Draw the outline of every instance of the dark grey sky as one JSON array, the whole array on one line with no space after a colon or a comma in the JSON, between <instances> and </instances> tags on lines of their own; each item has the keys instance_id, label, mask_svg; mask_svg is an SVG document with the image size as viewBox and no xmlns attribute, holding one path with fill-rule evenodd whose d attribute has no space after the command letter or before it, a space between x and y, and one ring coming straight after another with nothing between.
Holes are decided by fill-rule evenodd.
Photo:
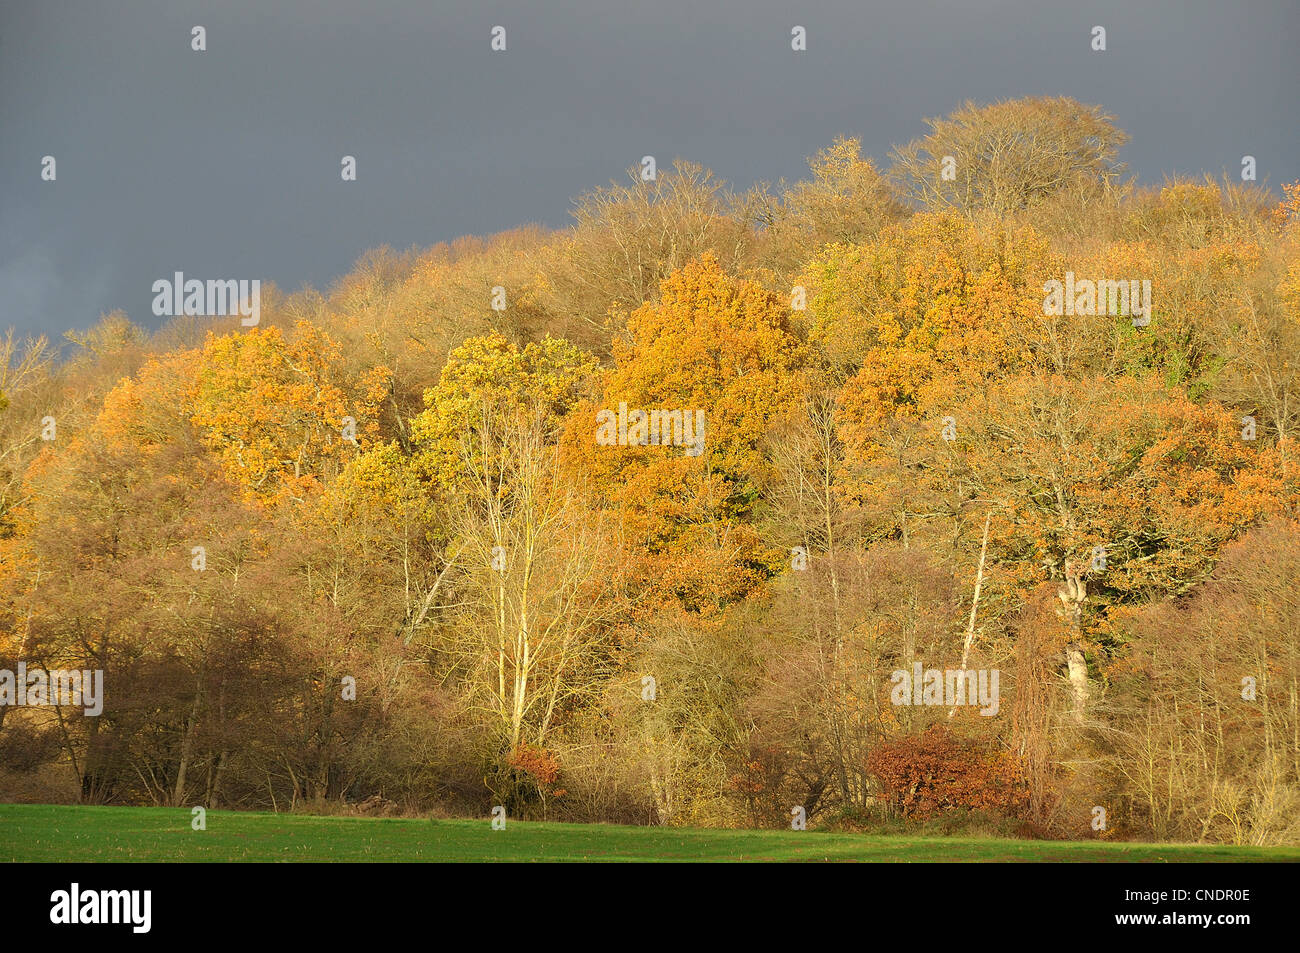
<instances>
[{"instance_id":1,"label":"dark grey sky","mask_svg":"<svg viewBox=\"0 0 1300 953\"><path fill-rule=\"evenodd\" d=\"M151 327L152 282L179 270L198 278L263 278L291 291L306 283L325 289L365 250L385 243L400 249L532 222L563 226L572 196L616 177L647 153L665 167L677 156L699 161L736 185L802 176L805 158L840 134L858 135L877 160L967 98L984 101L1028 95L1064 95L1105 106L1133 138L1123 157L1145 183L1172 173L1239 173L1242 154L1257 156L1259 178L1273 185L1300 178L1300 128L1294 108L1300 85L1300 0L1122 0L1090 3L1079 0L641 0L574 0L567 2L468 0L0 0L0 325L57 336L117 307ZM500 23L509 31L506 53L489 52L490 29ZM358 158L358 182L342 183L339 162L346 153ZM790 51L790 28L807 27L808 52ZM206 26L208 51L190 51L190 28ZM1090 51L1090 29L1106 26L1108 51ZM57 159L57 182L40 180L41 156Z\"/></svg>"}]
</instances>

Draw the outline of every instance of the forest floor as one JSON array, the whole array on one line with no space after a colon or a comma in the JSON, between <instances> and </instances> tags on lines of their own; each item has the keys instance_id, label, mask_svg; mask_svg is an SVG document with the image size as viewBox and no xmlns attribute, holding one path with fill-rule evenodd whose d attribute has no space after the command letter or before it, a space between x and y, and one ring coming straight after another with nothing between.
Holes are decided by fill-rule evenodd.
<instances>
[{"instance_id":1,"label":"forest floor","mask_svg":"<svg viewBox=\"0 0 1300 953\"><path fill-rule=\"evenodd\" d=\"M651 827L507 821L504 830L492 830L488 819L454 820L350 817L207 811L206 830L193 830L190 809L0 804L0 862L78 862L243 861L266 862L509 861L663 861L1056 862L1197 862L1300 861L1300 848L1268 848L1125 842L1075 842L943 837L880 836L845 833Z\"/></svg>"}]
</instances>

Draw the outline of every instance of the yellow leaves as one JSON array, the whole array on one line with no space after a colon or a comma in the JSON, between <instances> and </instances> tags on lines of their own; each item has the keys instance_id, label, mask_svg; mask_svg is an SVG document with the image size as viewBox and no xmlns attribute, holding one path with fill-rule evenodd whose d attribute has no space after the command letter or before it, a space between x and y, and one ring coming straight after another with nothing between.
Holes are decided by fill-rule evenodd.
<instances>
[{"instance_id":1,"label":"yellow leaves","mask_svg":"<svg viewBox=\"0 0 1300 953\"><path fill-rule=\"evenodd\" d=\"M875 349L893 349L934 354L946 361L961 360L966 377L993 373L1005 366L1010 341L1024 334L1041 314L1041 274L1047 269L1044 239L1025 229L1014 234L1017 255L1008 255L1002 238L985 235L967 220L951 214L923 214L884 230L875 242L864 246L829 245L801 279L810 289L809 339L845 377L856 374Z\"/></svg>"},{"instance_id":2,"label":"yellow leaves","mask_svg":"<svg viewBox=\"0 0 1300 953\"><path fill-rule=\"evenodd\" d=\"M187 393L198 364L199 351L191 350L170 353L148 361L134 378L123 379L106 396L96 424L101 434L115 445L132 444L142 451L156 450L175 437L188 414Z\"/></svg>"},{"instance_id":3,"label":"yellow leaves","mask_svg":"<svg viewBox=\"0 0 1300 953\"><path fill-rule=\"evenodd\" d=\"M705 453L711 463L735 479L743 477L756 463L756 447L769 422L801 393L800 369L805 356L786 324L788 312L779 298L753 283L728 277L714 257L708 254L662 282L660 303L641 306L629 319L629 338L615 343L616 368L610 373L605 390L606 406L616 408L621 400L633 408L704 409L708 427Z\"/></svg>"},{"instance_id":4,"label":"yellow leaves","mask_svg":"<svg viewBox=\"0 0 1300 953\"><path fill-rule=\"evenodd\" d=\"M1278 506L1283 491L1278 457L1274 448L1241 439L1235 415L1218 404L1192 402L1181 388L1169 388L1154 377L1105 379L1040 378L1021 376L993 385L977 406L954 411L963 424L962 478L1014 519L1021 534L1040 539L1040 549L1067 555L1099 544L1108 547L1114 568L1106 578L1110 589L1137 593L1148 587L1173 591L1188 581L1187 573L1242 528Z\"/></svg>"},{"instance_id":5,"label":"yellow leaves","mask_svg":"<svg viewBox=\"0 0 1300 953\"><path fill-rule=\"evenodd\" d=\"M548 437L557 440L562 418L587 391L597 372L596 358L566 341L549 337L520 348L496 331L480 337L469 338L451 352L437 384L424 393L425 410L411 421L412 438L421 447L416 467L427 477L448 486L454 483L461 468L462 443L480 423L486 407L527 416L539 411Z\"/></svg>"},{"instance_id":6,"label":"yellow leaves","mask_svg":"<svg viewBox=\"0 0 1300 953\"><path fill-rule=\"evenodd\" d=\"M616 366L606 374L602 401L581 404L570 417L564 441L566 464L576 472L590 472L609 505L621 511L628 534L645 560L641 568L647 583L691 610L710 611L743 597L772 572L774 555L743 522L757 493L754 482L763 463L759 445L772 421L785 414L802 393L803 351L788 330L785 303L756 284L728 276L713 256L708 255L676 272L661 284L661 302L642 306L628 319L629 336L615 343ZM703 412L705 443L701 455L689 456L678 446L595 446L595 412L602 408L617 412L621 403L631 410Z\"/></svg>"},{"instance_id":7,"label":"yellow leaves","mask_svg":"<svg viewBox=\"0 0 1300 953\"><path fill-rule=\"evenodd\" d=\"M278 328L257 329L221 337L210 336L202 351L190 391L191 421L199 428L204 444L217 455L226 473L250 498L267 504L302 499L319 490L326 478L333 475L353 448L378 435L377 412L387 392L387 369L374 367L363 376L360 399L349 400L340 346L320 329L300 321L291 340ZM355 426L354 442L347 437L349 417Z\"/></svg>"},{"instance_id":8,"label":"yellow leaves","mask_svg":"<svg viewBox=\"0 0 1300 953\"><path fill-rule=\"evenodd\" d=\"M1285 276L1279 283L1277 290L1278 296L1284 304L1284 312L1288 320L1293 324L1300 325L1300 256L1291 263Z\"/></svg>"},{"instance_id":9,"label":"yellow leaves","mask_svg":"<svg viewBox=\"0 0 1300 953\"><path fill-rule=\"evenodd\" d=\"M1281 185L1284 196L1272 213L1275 221L1284 225L1300 222L1300 181Z\"/></svg>"},{"instance_id":10,"label":"yellow leaves","mask_svg":"<svg viewBox=\"0 0 1300 953\"><path fill-rule=\"evenodd\" d=\"M317 513L319 519L382 521L392 519L405 526L423 525L431 518L435 501L429 497L409 457L404 454L396 443L390 442L369 447L349 460L336 480L329 484L321 496Z\"/></svg>"}]
</instances>

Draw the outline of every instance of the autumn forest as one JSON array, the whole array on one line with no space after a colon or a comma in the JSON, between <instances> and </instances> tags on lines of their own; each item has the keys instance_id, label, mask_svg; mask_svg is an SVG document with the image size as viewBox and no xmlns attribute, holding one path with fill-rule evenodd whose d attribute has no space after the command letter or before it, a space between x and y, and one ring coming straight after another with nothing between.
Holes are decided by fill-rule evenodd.
<instances>
[{"instance_id":1,"label":"autumn forest","mask_svg":"<svg viewBox=\"0 0 1300 953\"><path fill-rule=\"evenodd\" d=\"M116 311L63 342L7 336L0 370L0 671L101 670L102 712L69 705L0 705L0 800L484 818L498 805L512 818L679 826L830 829L1298 845L1300 833L1300 183L1272 189L1228 176L1139 184L1118 160L1128 135L1104 109L1065 98L962 105L879 159L842 137L811 155L806 178L737 189L689 160L666 161L576 197L567 229L526 228L424 249L370 251L327 291L262 288L259 320L179 314L160 325Z\"/></svg>"}]
</instances>

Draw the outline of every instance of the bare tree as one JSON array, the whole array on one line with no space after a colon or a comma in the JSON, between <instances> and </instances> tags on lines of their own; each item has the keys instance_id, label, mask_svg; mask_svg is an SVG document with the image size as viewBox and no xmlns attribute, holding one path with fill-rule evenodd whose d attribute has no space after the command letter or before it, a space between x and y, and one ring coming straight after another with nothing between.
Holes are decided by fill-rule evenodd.
<instances>
[{"instance_id":1,"label":"bare tree","mask_svg":"<svg viewBox=\"0 0 1300 953\"><path fill-rule=\"evenodd\" d=\"M678 160L668 169L647 182L636 168L628 171L630 184L615 184L588 192L577 200L572 214L577 221L566 246L567 269L558 278L574 285L573 296L579 298L589 321L602 327L610 309L629 311L658 295L660 281L706 251L713 250L728 269L736 267L751 239L748 228L731 214L731 202L724 183L699 164Z\"/></svg>"},{"instance_id":2,"label":"bare tree","mask_svg":"<svg viewBox=\"0 0 1300 953\"><path fill-rule=\"evenodd\" d=\"M465 570L460 610L446 634L447 644L470 679L477 706L493 713L512 749L523 740L542 745L559 714L577 699L595 691L598 640L618 584L603 532L583 506L577 490L566 482L557 465L556 447L547 444L544 412L518 412L485 404L477 423L462 441L467 494L457 520Z\"/></svg>"},{"instance_id":3,"label":"bare tree","mask_svg":"<svg viewBox=\"0 0 1300 953\"><path fill-rule=\"evenodd\" d=\"M1116 156L1128 137L1100 107L1085 105L1067 97L1009 100L982 107L969 101L946 118L926 120L931 132L894 150L888 175L901 194L917 204L930 209L955 208L969 215L984 210L1000 216L1023 208L1055 192L1084 186L1103 190L1115 184L1123 169Z\"/></svg>"}]
</instances>

